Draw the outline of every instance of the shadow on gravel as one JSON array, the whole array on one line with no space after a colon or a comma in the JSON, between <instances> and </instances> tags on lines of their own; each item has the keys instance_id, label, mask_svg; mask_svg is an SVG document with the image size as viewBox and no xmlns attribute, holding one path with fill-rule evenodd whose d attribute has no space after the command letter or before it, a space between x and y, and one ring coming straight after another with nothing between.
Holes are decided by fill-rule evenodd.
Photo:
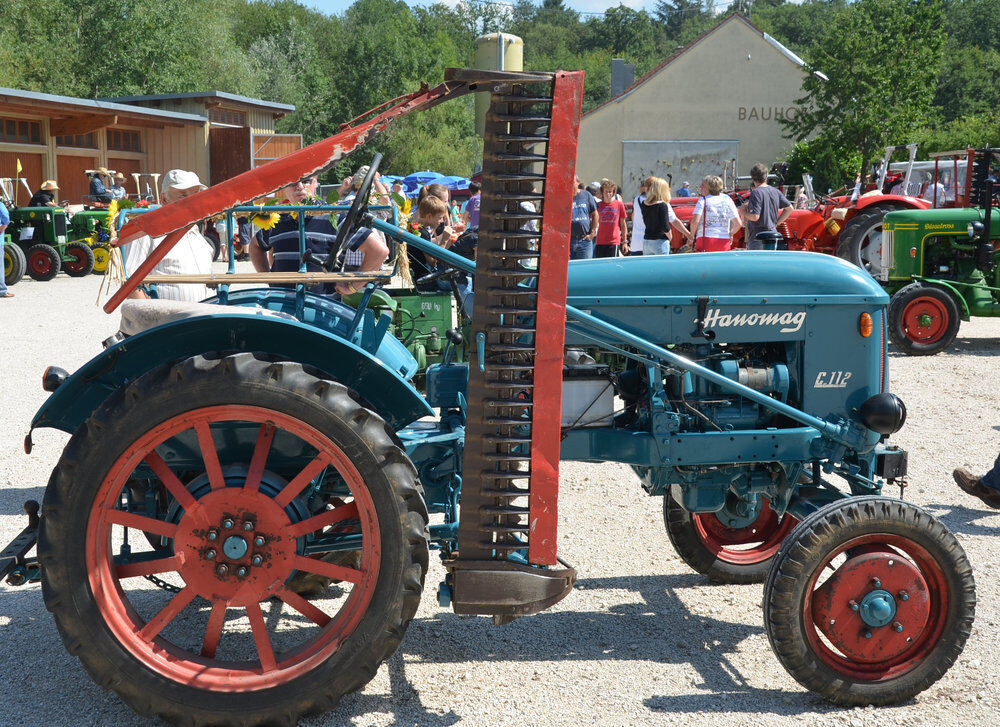
<instances>
[{"instance_id":1,"label":"shadow on gravel","mask_svg":"<svg viewBox=\"0 0 1000 727\"><path fill-rule=\"evenodd\" d=\"M41 503L44 496L45 486L11 489L6 489L0 490L0 515L9 516L25 516L25 526L27 521L23 506L26 501L32 499Z\"/></svg>"},{"instance_id":2,"label":"shadow on gravel","mask_svg":"<svg viewBox=\"0 0 1000 727\"><path fill-rule=\"evenodd\" d=\"M712 592L703 576L696 574L673 575L580 579L576 589L588 591L588 600L601 602L598 591L607 590L609 599L621 600L620 591L632 592L639 598L633 603L618 603L606 611L552 611L525 617L498 629L487 618L467 618L448 613L412 622L401 649L407 656L428 663L456 664L466 661L546 662L568 660L595 661L645 661L654 663L688 664L697 669L707 702L721 694L735 692L760 696L728 657L744 639L765 633L759 622L759 592L746 593L747 619L758 623L734 623L690 610L678 594L697 586ZM532 675L525 671L526 679L545 680L545 673L539 669ZM667 697L651 697L646 701L650 709L660 709L655 704ZM715 708L723 712L733 707L720 700ZM574 597L571 593L563 603L572 609ZM692 704L693 711L706 708ZM669 707L677 711L687 711L682 707Z\"/></svg>"},{"instance_id":3,"label":"shadow on gravel","mask_svg":"<svg viewBox=\"0 0 1000 727\"><path fill-rule=\"evenodd\" d=\"M952 532L967 535L984 535L995 536L1000 534L1000 529L994 524L982 524L975 522L985 517L999 515L1000 511L984 506L974 509L952 504L930 503L923 507L944 523Z\"/></svg>"},{"instance_id":4,"label":"shadow on gravel","mask_svg":"<svg viewBox=\"0 0 1000 727\"><path fill-rule=\"evenodd\" d=\"M1000 356L1000 339L992 338L964 338L959 335L949 347L935 356L966 355L987 357ZM909 358L891 345L889 349L890 358Z\"/></svg>"}]
</instances>

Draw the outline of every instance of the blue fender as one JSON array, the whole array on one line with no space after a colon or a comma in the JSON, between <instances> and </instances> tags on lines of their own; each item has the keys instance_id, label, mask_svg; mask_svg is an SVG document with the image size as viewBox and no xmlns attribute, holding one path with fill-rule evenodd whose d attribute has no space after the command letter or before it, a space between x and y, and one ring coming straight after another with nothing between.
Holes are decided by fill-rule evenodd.
<instances>
[{"instance_id":1,"label":"blue fender","mask_svg":"<svg viewBox=\"0 0 1000 727\"><path fill-rule=\"evenodd\" d=\"M408 381L377 358L353 343L298 321L225 313L223 309L219 314L182 320L153 328L128 338L110 347L84 365L62 383L37 412L30 426L55 428L72 433L115 391L159 365L210 352L227 351L260 352L316 368L354 391L396 430L420 418L434 413L427 401Z\"/></svg>"}]
</instances>

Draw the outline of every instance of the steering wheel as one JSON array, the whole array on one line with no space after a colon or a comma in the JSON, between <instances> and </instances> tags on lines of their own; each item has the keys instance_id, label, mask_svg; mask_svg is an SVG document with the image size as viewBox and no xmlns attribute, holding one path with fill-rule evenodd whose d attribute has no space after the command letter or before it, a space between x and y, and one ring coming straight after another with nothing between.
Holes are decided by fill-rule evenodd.
<instances>
[{"instance_id":1,"label":"steering wheel","mask_svg":"<svg viewBox=\"0 0 1000 727\"><path fill-rule=\"evenodd\" d=\"M376 153L366 174L347 213L343 223L339 227L334 245L336 253L330 254L325 265L326 272L331 272L339 259L344 248L359 225L363 210L367 208L369 195L377 171L383 157L380 153Z\"/></svg>"},{"instance_id":2,"label":"steering wheel","mask_svg":"<svg viewBox=\"0 0 1000 727\"><path fill-rule=\"evenodd\" d=\"M422 276L417 279L416 283L422 285L435 281L442 278L446 278L454 274L463 272L454 267L446 267Z\"/></svg>"}]
</instances>

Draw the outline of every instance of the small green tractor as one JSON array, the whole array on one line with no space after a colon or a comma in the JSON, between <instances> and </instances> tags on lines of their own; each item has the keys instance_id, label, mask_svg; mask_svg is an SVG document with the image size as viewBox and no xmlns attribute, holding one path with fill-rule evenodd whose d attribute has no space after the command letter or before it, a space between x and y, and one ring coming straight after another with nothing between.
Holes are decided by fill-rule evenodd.
<instances>
[{"instance_id":1,"label":"small green tractor","mask_svg":"<svg viewBox=\"0 0 1000 727\"><path fill-rule=\"evenodd\" d=\"M37 281L47 281L52 279L62 270L72 277L81 277L92 273L95 265L95 253L85 240L71 240L67 211L58 207L16 207L10 211L11 221L7 231L15 245L19 246L26 259L26 273Z\"/></svg>"},{"instance_id":2,"label":"small green tractor","mask_svg":"<svg viewBox=\"0 0 1000 727\"><path fill-rule=\"evenodd\" d=\"M990 168L1000 149L976 150L966 186L971 192L969 206L943 209L893 211L885 217L881 247L883 278L881 282L891 296L888 314L888 336L898 349L909 355L933 355L948 347L956 338L961 322L975 316L1000 316L1000 210L996 210L995 183Z\"/></svg>"}]
</instances>

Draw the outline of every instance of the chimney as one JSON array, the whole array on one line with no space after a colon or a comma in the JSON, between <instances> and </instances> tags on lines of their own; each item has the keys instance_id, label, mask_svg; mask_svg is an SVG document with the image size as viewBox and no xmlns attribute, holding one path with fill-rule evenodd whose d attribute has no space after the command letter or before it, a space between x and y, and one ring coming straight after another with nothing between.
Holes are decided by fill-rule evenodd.
<instances>
[{"instance_id":1,"label":"chimney","mask_svg":"<svg viewBox=\"0 0 1000 727\"><path fill-rule=\"evenodd\" d=\"M611 64L611 97L614 98L621 94L634 83L635 77L635 68L634 64L630 64L619 58L613 58Z\"/></svg>"}]
</instances>

